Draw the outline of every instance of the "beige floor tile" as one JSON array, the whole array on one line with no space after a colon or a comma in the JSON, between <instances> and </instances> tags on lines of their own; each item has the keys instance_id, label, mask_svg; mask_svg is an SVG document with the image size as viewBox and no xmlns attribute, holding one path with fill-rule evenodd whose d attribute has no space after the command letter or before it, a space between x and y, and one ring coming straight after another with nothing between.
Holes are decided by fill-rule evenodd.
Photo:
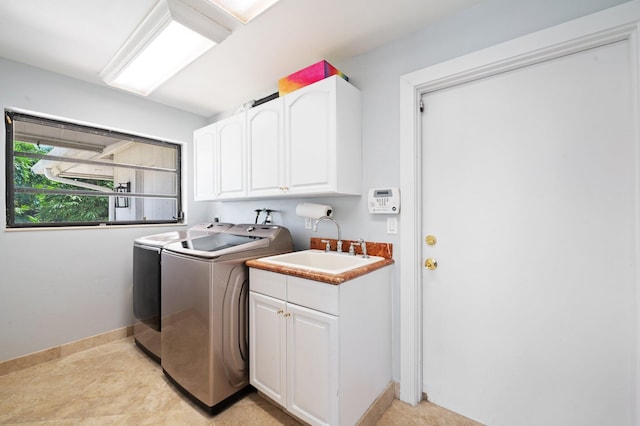
<instances>
[{"instance_id":1,"label":"beige floor tile","mask_svg":"<svg viewBox=\"0 0 640 426\"><path fill-rule=\"evenodd\" d=\"M422 401L415 407L398 400L394 400L389 408L384 414L378 423L378 426L407 426L411 425L432 426L482 426L482 424L440 407L427 401Z\"/></svg>"},{"instance_id":2,"label":"beige floor tile","mask_svg":"<svg viewBox=\"0 0 640 426\"><path fill-rule=\"evenodd\" d=\"M176 426L221 425L283 425L292 426L301 424L255 392L249 394L217 415L211 416L200 409L190 400L183 395L167 380L158 364L152 361L135 346L133 339L129 337L0 376L0 425L43 425L47 426L68 425L167 425ZM479 424L426 402L414 408L395 399L378 424L383 425L413 425L474 426Z\"/></svg>"}]
</instances>

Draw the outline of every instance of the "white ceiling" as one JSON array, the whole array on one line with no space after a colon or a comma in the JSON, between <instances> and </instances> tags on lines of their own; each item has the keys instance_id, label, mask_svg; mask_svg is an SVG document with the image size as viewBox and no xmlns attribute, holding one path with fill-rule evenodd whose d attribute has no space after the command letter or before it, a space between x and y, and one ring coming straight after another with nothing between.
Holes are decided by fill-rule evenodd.
<instances>
[{"instance_id":1,"label":"white ceiling","mask_svg":"<svg viewBox=\"0 0 640 426\"><path fill-rule=\"evenodd\" d=\"M278 79L322 59L335 63L363 53L448 16L479 2L475 0L282 0L246 26L236 29L231 36L160 87L147 97L155 101L208 117L223 111L234 110L249 100L259 99L277 91ZM104 85L98 75L157 0L0 0L0 57L31 65L99 85Z\"/></svg>"}]
</instances>

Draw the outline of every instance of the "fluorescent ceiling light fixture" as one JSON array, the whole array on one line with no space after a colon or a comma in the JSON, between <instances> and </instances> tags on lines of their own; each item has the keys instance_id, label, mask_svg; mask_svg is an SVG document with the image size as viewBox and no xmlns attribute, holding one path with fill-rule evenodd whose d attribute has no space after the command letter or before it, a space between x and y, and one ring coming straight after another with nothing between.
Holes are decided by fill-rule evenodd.
<instances>
[{"instance_id":1,"label":"fluorescent ceiling light fixture","mask_svg":"<svg viewBox=\"0 0 640 426\"><path fill-rule=\"evenodd\" d=\"M177 22L171 21L156 37L147 44L143 50L124 67L109 84L127 90L135 92L146 96L154 90L161 84L216 44L212 41L191 30Z\"/></svg>"},{"instance_id":2,"label":"fluorescent ceiling light fixture","mask_svg":"<svg viewBox=\"0 0 640 426\"><path fill-rule=\"evenodd\" d=\"M146 96L176 73L228 36L230 31L215 21L201 10L195 8L192 0L188 5L180 0L160 0L121 48L100 75L107 84Z\"/></svg>"},{"instance_id":3,"label":"fluorescent ceiling light fixture","mask_svg":"<svg viewBox=\"0 0 640 426\"><path fill-rule=\"evenodd\" d=\"M263 12L277 2L279 0L208 0L217 6L233 16L241 22L245 24Z\"/></svg>"}]
</instances>

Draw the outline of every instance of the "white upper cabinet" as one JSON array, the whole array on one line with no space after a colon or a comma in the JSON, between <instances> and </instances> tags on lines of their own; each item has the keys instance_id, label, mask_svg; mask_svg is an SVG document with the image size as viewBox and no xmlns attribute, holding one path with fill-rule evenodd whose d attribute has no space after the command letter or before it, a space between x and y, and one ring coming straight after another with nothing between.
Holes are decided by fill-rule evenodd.
<instances>
[{"instance_id":1,"label":"white upper cabinet","mask_svg":"<svg viewBox=\"0 0 640 426\"><path fill-rule=\"evenodd\" d=\"M215 174L217 189L214 196L205 190L211 183L199 183L200 179L210 180L211 176L200 172L210 156L203 146L208 143L197 139L207 137L202 128L195 132L196 178L196 199L262 198L296 196L316 196L342 194L360 195L362 191L361 184L362 164L361 131L362 124L360 91L339 76L333 76L217 123L216 138Z\"/></svg>"},{"instance_id":2,"label":"white upper cabinet","mask_svg":"<svg viewBox=\"0 0 640 426\"><path fill-rule=\"evenodd\" d=\"M284 195L321 195L344 194L360 195L362 191L361 184L362 163L361 152L361 105L360 92L353 86L338 76L333 76L292 92L284 97L285 119L285 181L283 187Z\"/></svg>"},{"instance_id":3,"label":"white upper cabinet","mask_svg":"<svg viewBox=\"0 0 640 426\"><path fill-rule=\"evenodd\" d=\"M335 107L335 87L325 80L320 83L306 87L290 94L285 100L285 105L287 121L286 138L288 167L287 169L286 190L292 193L311 193L336 190L336 176L335 133L336 112Z\"/></svg>"},{"instance_id":4,"label":"white upper cabinet","mask_svg":"<svg viewBox=\"0 0 640 426\"><path fill-rule=\"evenodd\" d=\"M284 184L284 162L285 158L284 149L284 98L279 98L246 111L247 146L248 150L247 164L248 172L248 196L266 196L281 195Z\"/></svg>"},{"instance_id":5,"label":"white upper cabinet","mask_svg":"<svg viewBox=\"0 0 640 426\"><path fill-rule=\"evenodd\" d=\"M216 172L216 178L219 183L218 190L218 198L223 199L242 198L246 196L246 163L244 159L246 154L245 129L245 121L243 115L237 115L216 123L217 156L214 165Z\"/></svg>"},{"instance_id":6,"label":"white upper cabinet","mask_svg":"<svg viewBox=\"0 0 640 426\"><path fill-rule=\"evenodd\" d=\"M214 199L217 197L216 182L214 174L215 154L215 123L194 131L194 173L195 177L194 188L194 199L197 201Z\"/></svg>"},{"instance_id":7,"label":"white upper cabinet","mask_svg":"<svg viewBox=\"0 0 640 426\"><path fill-rule=\"evenodd\" d=\"M246 197L246 167L244 159L246 150L244 115L237 115L194 131L194 160L195 168L194 197L195 201L221 199L236 199Z\"/></svg>"}]
</instances>

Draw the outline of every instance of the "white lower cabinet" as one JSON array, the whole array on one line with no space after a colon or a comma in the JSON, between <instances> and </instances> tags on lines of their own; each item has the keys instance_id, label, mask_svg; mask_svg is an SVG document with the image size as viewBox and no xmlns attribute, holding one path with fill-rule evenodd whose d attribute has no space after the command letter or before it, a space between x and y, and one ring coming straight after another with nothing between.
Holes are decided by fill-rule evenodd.
<instances>
[{"instance_id":1,"label":"white lower cabinet","mask_svg":"<svg viewBox=\"0 0 640 426\"><path fill-rule=\"evenodd\" d=\"M255 312L250 322L250 326L255 332L250 334L250 346L253 354L260 355L251 358L251 383L273 400L289 410L294 415L312 424L335 424L337 417L337 356L331 353L333 348L337 347L338 336L337 332L338 318L279 300L253 292L250 295L250 311Z\"/></svg>"},{"instance_id":2,"label":"white lower cabinet","mask_svg":"<svg viewBox=\"0 0 640 426\"><path fill-rule=\"evenodd\" d=\"M382 393L392 379L391 366L391 326L389 268L384 268L339 285L334 285L252 268L250 272L250 309L249 313L250 381L253 386L293 415L312 425L354 425L374 400Z\"/></svg>"},{"instance_id":3,"label":"white lower cabinet","mask_svg":"<svg viewBox=\"0 0 640 426\"><path fill-rule=\"evenodd\" d=\"M286 302L257 293L250 292L249 298L250 308L250 320L249 324L250 334L250 369L251 383L273 400L283 406L287 405L285 392L286 380L286 326L284 314L286 307ZM255 354L261 354L258 358Z\"/></svg>"}]
</instances>

